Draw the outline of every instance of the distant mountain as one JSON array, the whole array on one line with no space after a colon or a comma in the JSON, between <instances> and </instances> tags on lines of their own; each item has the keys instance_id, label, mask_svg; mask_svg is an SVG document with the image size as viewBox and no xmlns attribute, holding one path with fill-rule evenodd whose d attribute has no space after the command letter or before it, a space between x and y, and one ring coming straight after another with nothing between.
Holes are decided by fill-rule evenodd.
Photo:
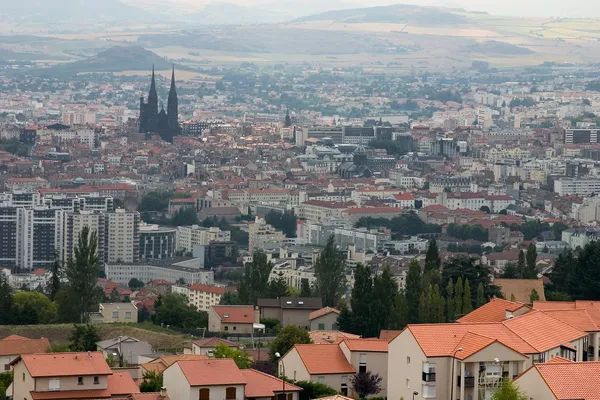
<instances>
[{"instance_id":1,"label":"distant mountain","mask_svg":"<svg viewBox=\"0 0 600 400\"><path fill-rule=\"evenodd\" d=\"M360 8L362 6L359 2L352 0L330 0L326 1L320 0L302 0L300 8L298 5L298 0L275 0L275 1L265 4L258 5L254 8L268 10L277 14L281 18L285 20L291 20L300 17L312 15L329 11Z\"/></svg>"},{"instance_id":2,"label":"distant mountain","mask_svg":"<svg viewBox=\"0 0 600 400\"><path fill-rule=\"evenodd\" d=\"M274 11L268 9L256 7L249 7L232 3L222 2L210 2L201 10L186 17L180 17L196 24L209 25L241 25L258 24L282 22L287 19Z\"/></svg>"},{"instance_id":3,"label":"distant mountain","mask_svg":"<svg viewBox=\"0 0 600 400\"><path fill-rule=\"evenodd\" d=\"M38 75L47 76L59 76L63 77L76 75L80 73L90 73L97 72L101 73L126 71L133 70L150 70L153 64L157 70L171 69L171 65L168 61L154 53L141 47L133 46L116 46L103 51L96 55L87 59L69 63L57 65L49 68L40 69L36 71Z\"/></svg>"},{"instance_id":4,"label":"distant mountain","mask_svg":"<svg viewBox=\"0 0 600 400\"><path fill-rule=\"evenodd\" d=\"M39 23L71 23L128 21L154 18L154 15L137 7L125 4L119 0L18 0L14 1L3 1L0 20L9 21L23 21Z\"/></svg>"},{"instance_id":5,"label":"distant mountain","mask_svg":"<svg viewBox=\"0 0 600 400\"><path fill-rule=\"evenodd\" d=\"M416 5L396 4L394 5L331 11L309 16L298 18L292 22L324 21L333 21L345 23L394 23L413 24L422 26L443 25L457 25L470 23L465 16L452 12L454 9L414 6Z\"/></svg>"},{"instance_id":6,"label":"distant mountain","mask_svg":"<svg viewBox=\"0 0 600 400\"><path fill-rule=\"evenodd\" d=\"M530 49L518 46L509 43L494 41L485 41L487 42L474 44L466 47L467 51L480 54L501 55L509 56L516 55L524 55L534 53Z\"/></svg>"}]
</instances>

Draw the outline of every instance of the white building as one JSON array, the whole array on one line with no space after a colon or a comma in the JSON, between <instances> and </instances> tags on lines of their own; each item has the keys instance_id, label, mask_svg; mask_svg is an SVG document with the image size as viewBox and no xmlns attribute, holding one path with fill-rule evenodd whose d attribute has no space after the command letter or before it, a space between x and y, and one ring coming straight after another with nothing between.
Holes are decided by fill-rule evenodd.
<instances>
[{"instance_id":1,"label":"white building","mask_svg":"<svg viewBox=\"0 0 600 400\"><path fill-rule=\"evenodd\" d=\"M223 231L217 227L213 227L207 228L196 225L189 226L177 227L177 234L176 243L177 249L186 252L192 252L195 246L207 246L211 241L223 242L231 241L231 235L230 231Z\"/></svg>"},{"instance_id":2,"label":"white building","mask_svg":"<svg viewBox=\"0 0 600 400\"><path fill-rule=\"evenodd\" d=\"M168 282L175 283L183 281L186 284L197 284L214 285L214 272L205 270L200 268L201 264L199 259L192 259L192 260L171 264L161 263L151 264L147 263L127 264L109 264L105 265L105 271L108 279L123 284L127 284L133 277L145 283L154 280L164 280Z\"/></svg>"},{"instance_id":3,"label":"white building","mask_svg":"<svg viewBox=\"0 0 600 400\"><path fill-rule=\"evenodd\" d=\"M263 245L267 243L281 243L286 241L287 239L283 232L277 230L272 226L266 223L265 219L258 217L256 217L254 222L249 222L249 251L251 255L256 250L260 250Z\"/></svg>"},{"instance_id":4,"label":"white building","mask_svg":"<svg viewBox=\"0 0 600 400\"><path fill-rule=\"evenodd\" d=\"M140 233L139 229L140 219L140 214L137 212L128 212L123 209L118 209L113 213L108 213L106 221L107 225L106 230L107 235L106 246L106 263L113 263L120 262L129 263L133 263L139 261L139 243Z\"/></svg>"},{"instance_id":5,"label":"white building","mask_svg":"<svg viewBox=\"0 0 600 400\"><path fill-rule=\"evenodd\" d=\"M193 284L188 286L176 285L172 286L171 291L174 293L182 294L186 296L189 304L196 308L199 311L209 311L211 306L219 304L225 292L225 287L214 286L203 284Z\"/></svg>"},{"instance_id":6,"label":"white building","mask_svg":"<svg viewBox=\"0 0 600 400\"><path fill-rule=\"evenodd\" d=\"M591 195L600 193L600 179L594 178L564 178L562 179L555 180L554 185L554 192L561 196L570 195L590 196Z\"/></svg>"}]
</instances>

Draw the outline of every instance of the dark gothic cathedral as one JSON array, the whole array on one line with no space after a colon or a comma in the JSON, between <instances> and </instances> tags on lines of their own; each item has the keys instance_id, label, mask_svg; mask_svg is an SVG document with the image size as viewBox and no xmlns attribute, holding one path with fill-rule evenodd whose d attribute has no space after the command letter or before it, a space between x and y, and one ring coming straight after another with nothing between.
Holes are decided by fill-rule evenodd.
<instances>
[{"instance_id":1,"label":"dark gothic cathedral","mask_svg":"<svg viewBox=\"0 0 600 400\"><path fill-rule=\"evenodd\" d=\"M148 102L145 104L143 96L140 99L139 133L158 133L163 140L172 143L174 136L180 135L180 128L178 118L178 101L175 82L175 73L173 68L170 91L168 96L167 111L162 105L160 112L158 108L158 97L156 89L154 66L152 72L151 86L148 97Z\"/></svg>"}]
</instances>

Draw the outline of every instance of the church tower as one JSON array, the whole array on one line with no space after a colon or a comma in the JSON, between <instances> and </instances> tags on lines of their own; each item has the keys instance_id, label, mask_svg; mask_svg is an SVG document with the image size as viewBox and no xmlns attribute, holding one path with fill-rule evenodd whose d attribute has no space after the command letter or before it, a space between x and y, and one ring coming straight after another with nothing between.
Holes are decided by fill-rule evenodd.
<instances>
[{"instance_id":1,"label":"church tower","mask_svg":"<svg viewBox=\"0 0 600 400\"><path fill-rule=\"evenodd\" d=\"M155 131L158 126L158 97L156 87L155 70L153 64L152 72L151 85L148 97L148 102L145 115L147 123L147 131Z\"/></svg>"},{"instance_id":2,"label":"church tower","mask_svg":"<svg viewBox=\"0 0 600 400\"><path fill-rule=\"evenodd\" d=\"M168 138L164 139L171 142L173 141L173 137L179 134L178 109L178 99L176 90L175 77L174 67L173 65L171 84L169 93L168 98L167 108L168 122Z\"/></svg>"}]
</instances>

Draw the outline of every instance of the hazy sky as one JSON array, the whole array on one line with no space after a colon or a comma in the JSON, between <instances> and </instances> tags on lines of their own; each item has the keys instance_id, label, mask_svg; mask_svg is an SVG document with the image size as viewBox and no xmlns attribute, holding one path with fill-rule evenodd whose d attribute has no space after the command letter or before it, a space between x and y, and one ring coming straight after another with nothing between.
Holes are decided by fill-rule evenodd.
<instances>
[{"instance_id":1,"label":"hazy sky","mask_svg":"<svg viewBox=\"0 0 600 400\"><path fill-rule=\"evenodd\" d=\"M526 16L535 16L546 17L550 16L569 17L600 17L600 3L596 0L571 0L567 2L563 0L406 0L402 1L394 0L317 0L321 4L329 4L334 8L339 8L339 4L355 4L359 6L369 6L386 5L399 3L414 4L432 6L461 7L473 11L485 11L497 15ZM308 1L312 2L315 0L208 0L215 2L229 2L248 6L261 5L282 1L288 4L297 4L301 8L303 2ZM197 6L203 0L159 0L162 4L170 2ZM128 3L150 3L158 0L122 0Z\"/></svg>"}]
</instances>

